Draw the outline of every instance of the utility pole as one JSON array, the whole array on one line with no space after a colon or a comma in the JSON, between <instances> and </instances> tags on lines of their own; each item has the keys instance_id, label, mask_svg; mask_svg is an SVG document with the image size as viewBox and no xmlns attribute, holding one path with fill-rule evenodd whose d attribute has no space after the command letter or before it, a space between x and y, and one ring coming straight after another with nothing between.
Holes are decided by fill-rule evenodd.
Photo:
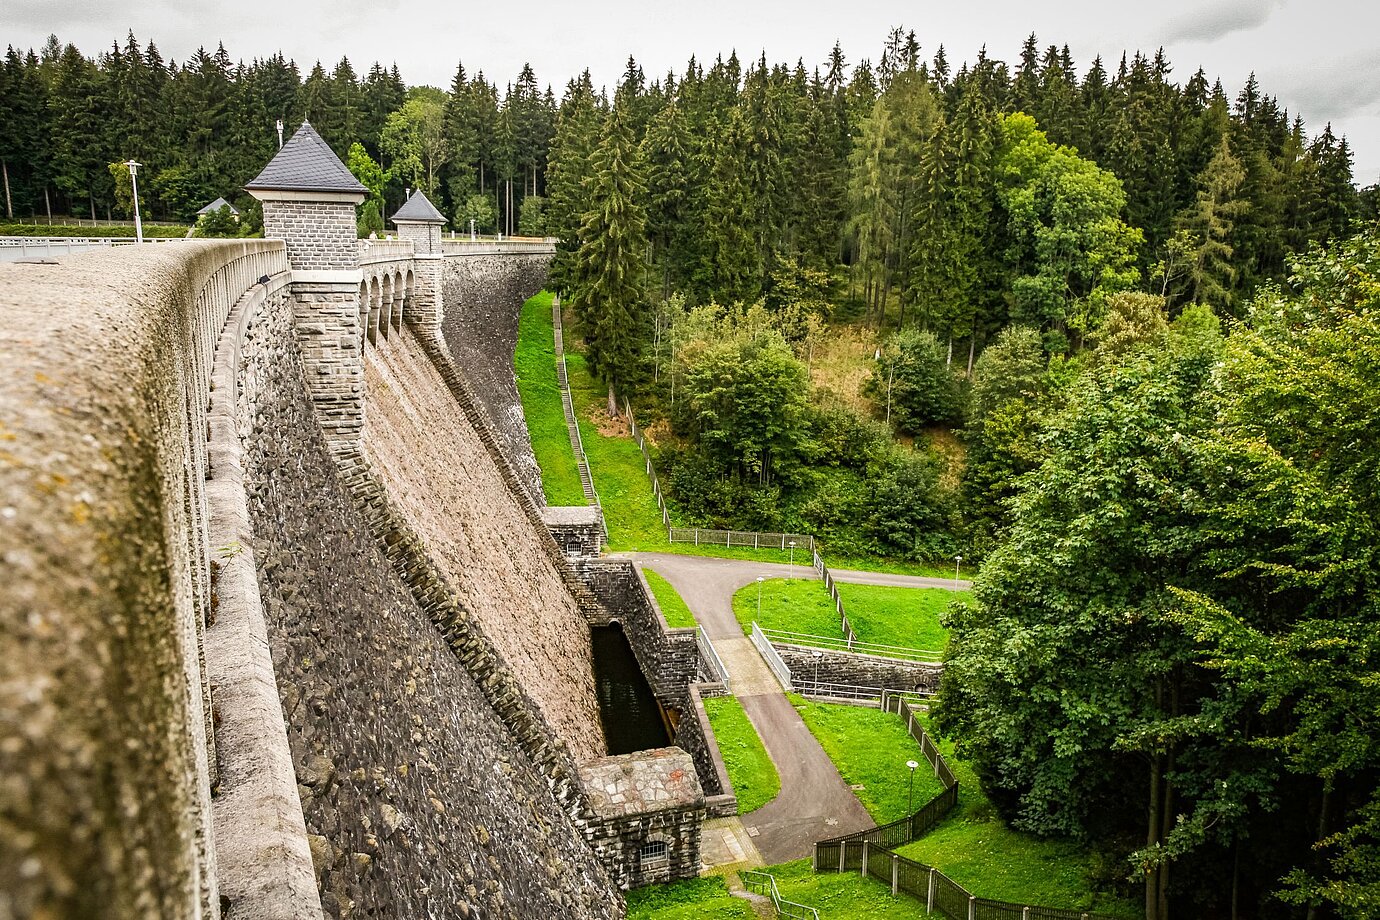
<instances>
[{"instance_id":1,"label":"utility pole","mask_svg":"<svg viewBox=\"0 0 1380 920\"><path fill-rule=\"evenodd\" d=\"M279 149L283 147L284 143L283 138L283 122L280 117L276 122L276 127Z\"/></svg>"}]
</instances>

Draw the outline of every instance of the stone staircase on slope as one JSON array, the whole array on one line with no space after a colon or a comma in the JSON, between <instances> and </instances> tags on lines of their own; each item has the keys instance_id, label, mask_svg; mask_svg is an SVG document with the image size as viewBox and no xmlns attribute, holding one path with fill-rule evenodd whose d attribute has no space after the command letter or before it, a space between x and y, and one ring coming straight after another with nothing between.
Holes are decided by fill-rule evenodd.
<instances>
[{"instance_id":1,"label":"stone staircase on slope","mask_svg":"<svg viewBox=\"0 0 1380 920\"><path fill-rule=\"evenodd\" d=\"M587 502L599 505L586 455L584 451L569 386L563 346L563 335L560 298L555 296L552 307L557 379L561 394L563 410L570 441L576 460L583 493Z\"/></svg>"}]
</instances>

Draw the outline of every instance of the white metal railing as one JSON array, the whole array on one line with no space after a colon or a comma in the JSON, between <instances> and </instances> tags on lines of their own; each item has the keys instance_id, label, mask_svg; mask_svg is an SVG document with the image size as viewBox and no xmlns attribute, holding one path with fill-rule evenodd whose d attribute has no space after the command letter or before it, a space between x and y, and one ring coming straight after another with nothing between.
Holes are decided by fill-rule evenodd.
<instances>
[{"instance_id":1,"label":"white metal railing","mask_svg":"<svg viewBox=\"0 0 1380 920\"><path fill-rule=\"evenodd\" d=\"M840 653L862 655L911 663L940 663L944 652L863 642L859 640L815 635L782 630L764 629L764 634L771 640L781 644L809 648L818 648Z\"/></svg>"},{"instance_id":2,"label":"white metal railing","mask_svg":"<svg viewBox=\"0 0 1380 920\"><path fill-rule=\"evenodd\" d=\"M697 643L702 655L726 690L731 690L730 678L726 668L709 638L704 632L702 627L697 625L696 630Z\"/></svg>"},{"instance_id":3,"label":"white metal railing","mask_svg":"<svg viewBox=\"0 0 1380 920\"><path fill-rule=\"evenodd\" d=\"M484 240L479 239L473 240L463 237L454 239L442 239L443 253L448 256L458 256L503 253L521 253L554 254L556 250L555 240L538 238L500 238Z\"/></svg>"},{"instance_id":4,"label":"white metal railing","mask_svg":"<svg viewBox=\"0 0 1380 920\"><path fill-rule=\"evenodd\" d=\"M41 258L59 258L94 249L134 245L138 245L136 238L112 237L0 237L0 262L10 262ZM182 242L184 237L168 238L146 238L144 243L161 243Z\"/></svg>"},{"instance_id":5,"label":"white metal railing","mask_svg":"<svg viewBox=\"0 0 1380 920\"><path fill-rule=\"evenodd\" d=\"M751 625L751 640L786 692L794 692L791 671L767 638L757 623L753 621Z\"/></svg>"},{"instance_id":6,"label":"white metal railing","mask_svg":"<svg viewBox=\"0 0 1380 920\"><path fill-rule=\"evenodd\" d=\"M814 550L815 543L813 535L769 532L753 532L700 528L686 528L668 527L668 542L731 547L748 547L762 549L776 549L784 551L791 549L792 545L803 554Z\"/></svg>"},{"instance_id":7,"label":"white metal railing","mask_svg":"<svg viewBox=\"0 0 1380 920\"><path fill-rule=\"evenodd\" d=\"M770 873L753 870L743 870L740 875L749 891L767 897L771 900L777 917L791 918L789 920L819 920L819 914L815 908L785 899L781 896L774 877Z\"/></svg>"},{"instance_id":8,"label":"white metal railing","mask_svg":"<svg viewBox=\"0 0 1380 920\"><path fill-rule=\"evenodd\" d=\"M835 581L822 556L817 550L812 550L812 561L816 571L824 582L826 589L834 601L836 609L840 619L841 632L846 636L850 647L857 642L857 637L847 617L843 600L836 586Z\"/></svg>"}]
</instances>

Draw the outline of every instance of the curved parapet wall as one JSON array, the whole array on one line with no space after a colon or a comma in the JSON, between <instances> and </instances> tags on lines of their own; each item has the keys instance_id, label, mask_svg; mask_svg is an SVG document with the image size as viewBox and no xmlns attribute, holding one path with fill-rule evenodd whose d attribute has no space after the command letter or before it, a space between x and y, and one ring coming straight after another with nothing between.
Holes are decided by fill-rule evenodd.
<instances>
[{"instance_id":1,"label":"curved parapet wall","mask_svg":"<svg viewBox=\"0 0 1380 920\"><path fill-rule=\"evenodd\" d=\"M207 493L207 406L216 342L233 304L260 278L286 270L281 242L237 241L94 252L54 264L0 266L0 566L0 912L10 916L215 917L220 913L210 795L217 776L202 639L215 607Z\"/></svg>"},{"instance_id":2,"label":"curved parapet wall","mask_svg":"<svg viewBox=\"0 0 1380 920\"><path fill-rule=\"evenodd\" d=\"M487 413L500 440L501 448L534 502L544 506L540 475L532 449L515 382L513 359L522 304L544 286L555 247L543 244L484 244L447 242L443 281L445 310L441 327L447 347Z\"/></svg>"}]
</instances>

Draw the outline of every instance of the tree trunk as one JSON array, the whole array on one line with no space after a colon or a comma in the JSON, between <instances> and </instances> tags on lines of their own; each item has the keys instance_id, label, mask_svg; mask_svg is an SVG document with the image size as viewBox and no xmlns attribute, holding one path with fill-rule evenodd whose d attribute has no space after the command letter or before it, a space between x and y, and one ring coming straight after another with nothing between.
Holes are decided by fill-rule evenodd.
<instances>
[{"instance_id":1,"label":"tree trunk","mask_svg":"<svg viewBox=\"0 0 1380 920\"><path fill-rule=\"evenodd\" d=\"M608 398L607 406L609 415L614 418L618 417L617 405L614 385L611 381L608 386Z\"/></svg>"},{"instance_id":2,"label":"tree trunk","mask_svg":"<svg viewBox=\"0 0 1380 920\"><path fill-rule=\"evenodd\" d=\"M0 160L0 172L3 172L3 181L5 194L6 212L7 219L13 220L13 216L10 185L8 175L7 162Z\"/></svg>"},{"instance_id":3,"label":"tree trunk","mask_svg":"<svg viewBox=\"0 0 1380 920\"><path fill-rule=\"evenodd\" d=\"M967 368L967 375L970 379L973 373L973 369L975 358L975 334L970 335L970 347Z\"/></svg>"},{"instance_id":4,"label":"tree trunk","mask_svg":"<svg viewBox=\"0 0 1380 920\"><path fill-rule=\"evenodd\" d=\"M1329 821L1329 815L1332 798L1332 790L1325 784L1320 807L1319 819L1315 840L1321 842L1327 835L1327 829ZM1317 920L1320 914L1318 906L1310 903L1306 916L1306 920Z\"/></svg>"},{"instance_id":5,"label":"tree trunk","mask_svg":"<svg viewBox=\"0 0 1380 920\"><path fill-rule=\"evenodd\" d=\"M1151 763L1146 843L1147 848L1153 847L1158 841L1160 815L1161 773L1162 768L1160 755L1157 751L1151 755ZM1159 865L1146 871L1144 896L1146 920L1162 920L1159 909L1158 887ZM1157 697L1161 694L1157 687Z\"/></svg>"}]
</instances>

